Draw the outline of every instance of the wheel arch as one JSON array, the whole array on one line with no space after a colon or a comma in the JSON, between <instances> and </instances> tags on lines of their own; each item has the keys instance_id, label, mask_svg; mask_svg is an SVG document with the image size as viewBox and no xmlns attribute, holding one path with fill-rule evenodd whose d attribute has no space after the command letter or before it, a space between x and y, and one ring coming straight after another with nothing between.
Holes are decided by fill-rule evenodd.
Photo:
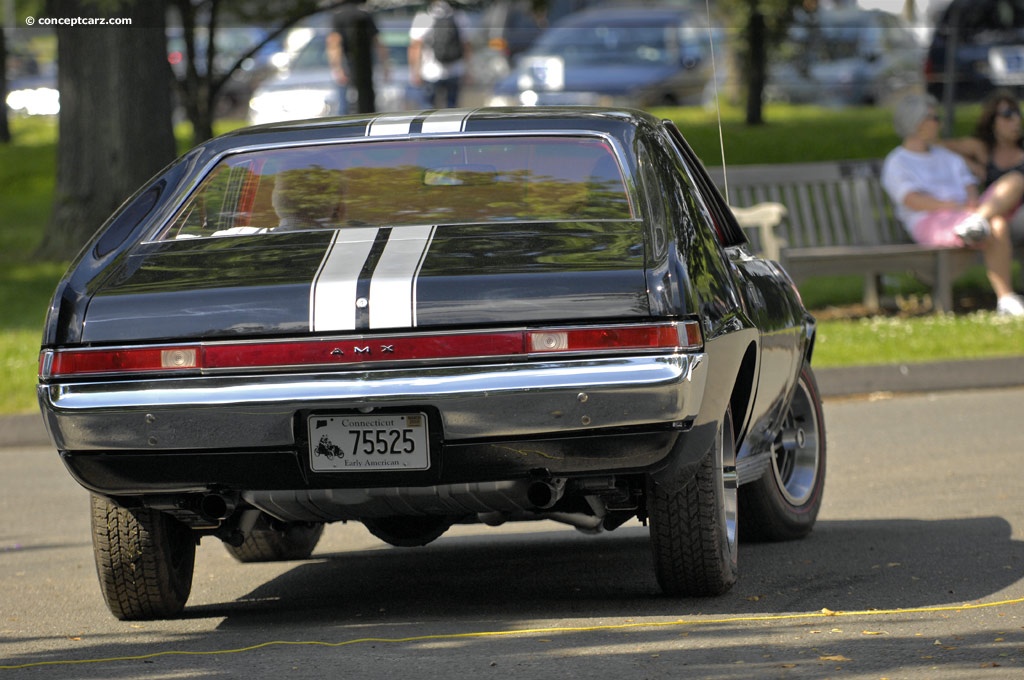
<instances>
[{"instance_id":1,"label":"wheel arch","mask_svg":"<svg viewBox=\"0 0 1024 680\"><path fill-rule=\"evenodd\" d=\"M749 418L758 372L758 353L756 343L752 341L748 345L739 364L729 401L731 410L735 442L738 450L749 426Z\"/></svg>"},{"instance_id":2,"label":"wheel arch","mask_svg":"<svg viewBox=\"0 0 1024 680\"><path fill-rule=\"evenodd\" d=\"M804 360L809 364L811 363L816 342L816 324L813 320L807 322L807 328L806 333L807 337L804 355Z\"/></svg>"}]
</instances>

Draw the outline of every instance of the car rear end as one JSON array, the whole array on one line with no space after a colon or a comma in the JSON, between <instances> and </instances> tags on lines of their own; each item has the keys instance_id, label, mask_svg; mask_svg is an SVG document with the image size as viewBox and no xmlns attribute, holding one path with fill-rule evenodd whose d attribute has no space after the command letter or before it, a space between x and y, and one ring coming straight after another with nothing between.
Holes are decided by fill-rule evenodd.
<instances>
[{"instance_id":1,"label":"car rear end","mask_svg":"<svg viewBox=\"0 0 1024 680\"><path fill-rule=\"evenodd\" d=\"M675 463L677 442L700 414L707 365L699 319L661 306L648 294L646 225L621 138L598 131L428 135L416 141L384 131L369 140L246 148L220 156L173 209L91 285L78 325L41 352L39 396L52 436L70 471L83 486L126 507L155 508L194 528L230 539L248 511L286 523L434 516L447 523L553 517L593 529L623 521L637 513L639 476Z\"/></svg>"}]
</instances>

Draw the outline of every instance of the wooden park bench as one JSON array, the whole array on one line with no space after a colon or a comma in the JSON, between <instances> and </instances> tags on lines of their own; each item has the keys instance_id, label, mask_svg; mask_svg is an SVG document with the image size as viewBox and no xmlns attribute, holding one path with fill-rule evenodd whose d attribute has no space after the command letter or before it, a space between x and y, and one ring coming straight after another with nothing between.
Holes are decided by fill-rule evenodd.
<instances>
[{"instance_id":1,"label":"wooden park bench","mask_svg":"<svg viewBox=\"0 0 1024 680\"><path fill-rule=\"evenodd\" d=\"M923 246L912 242L894 213L893 207L880 182L881 159L787 164L729 166L726 185L721 168L709 168L712 178L727 197L740 223L750 234L752 246L768 257L779 261L797 283L815 276L859 275L863 277L863 303L870 309L879 309L881 280L885 274L909 273L931 286L935 311L953 311L953 281L969 267L981 261L979 253L972 249Z\"/></svg>"}]
</instances>

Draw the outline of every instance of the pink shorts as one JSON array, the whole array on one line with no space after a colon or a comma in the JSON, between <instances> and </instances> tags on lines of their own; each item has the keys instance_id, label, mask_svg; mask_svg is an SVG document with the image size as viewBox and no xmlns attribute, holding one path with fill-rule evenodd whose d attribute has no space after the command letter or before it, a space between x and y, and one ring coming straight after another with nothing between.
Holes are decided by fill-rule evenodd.
<instances>
[{"instance_id":1,"label":"pink shorts","mask_svg":"<svg viewBox=\"0 0 1024 680\"><path fill-rule=\"evenodd\" d=\"M913 227L912 236L915 242L925 245L948 247L963 247L964 244L960 237L955 234L954 227L973 213L973 211L958 209L948 209L931 212L917 222Z\"/></svg>"},{"instance_id":2,"label":"pink shorts","mask_svg":"<svg viewBox=\"0 0 1024 680\"><path fill-rule=\"evenodd\" d=\"M950 209L931 212L916 223L912 230L912 237L915 242L925 245L945 247L964 247L964 242L954 233L954 227L973 213L973 211L961 209ZM992 189L991 187L981 196L982 201ZM1012 215L1016 209L1009 214Z\"/></svg>"}]
</instances>

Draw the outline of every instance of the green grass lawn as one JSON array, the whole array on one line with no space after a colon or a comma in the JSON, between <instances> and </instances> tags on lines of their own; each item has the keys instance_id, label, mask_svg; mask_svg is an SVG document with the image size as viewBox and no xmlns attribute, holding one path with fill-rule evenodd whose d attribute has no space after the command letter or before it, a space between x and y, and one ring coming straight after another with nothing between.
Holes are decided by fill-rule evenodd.
<instances>
[{"instance_id":1,"label":"green grass lawn","mask_svg":"<svg viewBox=\"0 0 1024 680\"><path fill-rule=\"evenodd\" d=\"M813 362L816 367L860 366L874 364L893 364L1015 356L1024 353L1024 319L999 316L989 310L964 314L931 314L915 317L881 316L852 320L820 321Z\"/></svg>"},{"instance_id":2,"label":"green grass lawn","mask_svg":"<svg viewBox=\"0 0 1024 680\"><path fill-rule=\"evenodd\" d=\"M54 121L12 119L13 144L0 145L0 389L0 414L34 412L38 347L42 321L54 287L67 263L37 261L31 256L49 219L54 183L56 125ZM827 320L826 308L857 303L861 297L859 277L809 280L800 288L806 304L822 316L814 363L819 367L931 361L975 357L1019 355L1024 349L1024 321L1001 319L985 312L945 316L908 314L859 320ZM766 125L751 128L743 124L741 110L727 107L721 116L727 164L769 163L881 157L897 143L887 110L878 108L825 109L820 107L775 105L765 108ZM721 164L717 115L709 110L683 108L656 110L654 114L674 119L708 166ZM914 281L892 280L886 292L912 301L927 290ZM974 271L956 284L959 293L987 290L983 272ZM957 134L966 134L978 112L975 106L959 111ZM187 140L190 131L181 129L178 138ZM232 123L222 123L217 131L229 129Z\"/></svg>"}]
</instances>

